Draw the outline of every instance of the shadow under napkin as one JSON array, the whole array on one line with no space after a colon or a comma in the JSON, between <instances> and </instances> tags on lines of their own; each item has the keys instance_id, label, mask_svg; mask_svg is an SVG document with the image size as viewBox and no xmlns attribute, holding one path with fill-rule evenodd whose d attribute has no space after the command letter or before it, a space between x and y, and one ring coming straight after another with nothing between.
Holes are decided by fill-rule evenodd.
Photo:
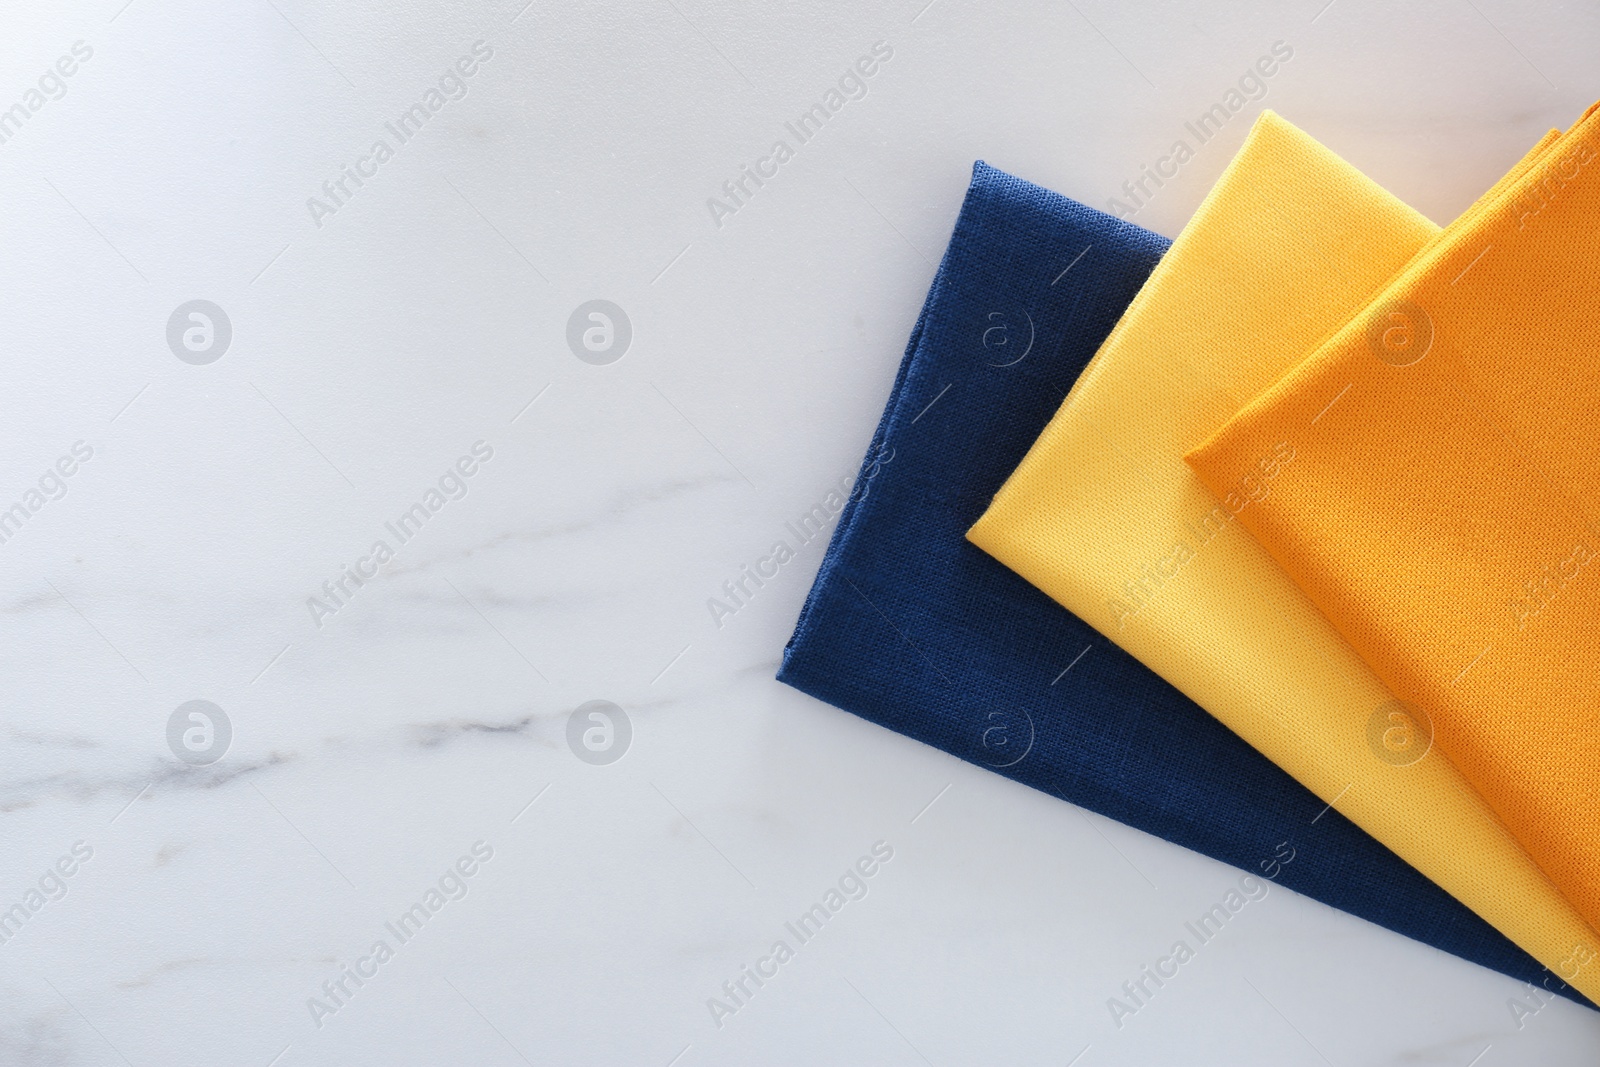
<instances>
[{"instance_id":1,"label":"shadow under napkin","mask_svg":"<svg viewBox=\"0 0 1600 1067\"><path fill-rule=\"evenodd\" d=\"M1548 973L1526 953L1302 786L1143 665L964 538L1036 438L1171 242L978 162L952 237L913 332L883 416L784 656L778 679L823 701L1038 789L1260 876L1275 868L1277 883L1407 936L1524 981L1538 983ZM1551 977L1565 996L1588 1003ZM1290 848L1293 862L1273 865Z\"/></svg>"}]
</instances>

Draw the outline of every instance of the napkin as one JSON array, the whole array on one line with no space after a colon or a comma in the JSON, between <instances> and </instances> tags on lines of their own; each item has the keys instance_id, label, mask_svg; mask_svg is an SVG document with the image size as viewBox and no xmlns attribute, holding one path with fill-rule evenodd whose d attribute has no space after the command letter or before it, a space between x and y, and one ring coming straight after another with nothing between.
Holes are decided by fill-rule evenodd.
<instances>
[{"instance_id":1,"label":"napkin","mask_svg":"<svg viewBox=\"0 0 1600 1067\"><path fill-rule=\"evenodd\" d=\"M1285 446L1296 456L1273 481L1270 495L1240 511L1240 517L1405 705L1409 727L1448 755L1593 927L1600 921L1600 587L1600 540L1594 520L1600 497L1594 431L1600 398L1600 117L1592 107L1569 132L1546 140L1487 196L1412 260L1354 316L1187 458L1214 493L1234 492L1244 477L1259 478L1259 449Z\"/></svg>"}]
</instances>

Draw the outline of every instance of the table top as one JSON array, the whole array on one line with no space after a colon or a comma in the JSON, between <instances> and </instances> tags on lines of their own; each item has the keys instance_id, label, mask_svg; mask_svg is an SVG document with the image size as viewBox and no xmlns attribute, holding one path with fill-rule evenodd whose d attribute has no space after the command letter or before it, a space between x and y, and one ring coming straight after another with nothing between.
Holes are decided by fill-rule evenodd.
<instances>
[{"instance_id":1,"label":"table top","mask_svg":"<svg viewBox=\"0 0 1600 1067\"><path fill-rule=\"evenodd\" d=\"M772 674L824 549L813 539L731 606L724 590L858 466L976 158L1172 236L1180 230L1264 106L1273 108L1441 224L1463 209L1548 128L1572 122L1599 93L1600 8L1503 0L1112 3L632 0L616 4L67 0L0 15L0 271L9 319L0 436L0 611L7 696L0 739L0 1063L55 1065L826 1064L1592 1064L1600 1017L1274 886L1128 1016L1110 1003L1235 884L1235 871L897 736L775 683ZM1230 120L1193 130L1220 103Z\"/></svg>"}]
</instances>

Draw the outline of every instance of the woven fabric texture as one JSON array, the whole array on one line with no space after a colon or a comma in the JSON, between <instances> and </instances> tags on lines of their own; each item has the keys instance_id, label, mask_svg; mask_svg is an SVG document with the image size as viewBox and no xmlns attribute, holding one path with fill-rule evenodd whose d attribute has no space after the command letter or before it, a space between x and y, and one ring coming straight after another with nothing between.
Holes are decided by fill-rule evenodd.
<instances>
[{"instance_id":1,"label":"woven fabric texture","mask_svg":"<svg viewBox=\"0 0 1600 1067\"><path fill-rule=\"evenodd\" d=\"M1229 503L1215 498L1181 458L1250 396L1260 392L1361 309L1439 229L1270 110L1259 119L1236 158L1154 272L1034 446L967 536L1140 659L1294 776L1593 1000L1600 991L1600 969L1575 966L1598 942L1592 930L1443 754L1394 718L1395 699L1268 553L1233 519L1273 492L1276 476L1296 461L1293 450L1264 452L1266 464L1234 486Z\"/></svg>"},{"instance_id":2,"label":"woven fabric texture","mask_svg":"<svg viewBox=\"0 0 1600 1067\"><path fill-rule=\"evenodd\" d=\"M1600 363L1593 354L1600 331L1600 115L1593 107L1568 133L1552 139L1401 271L1365 309L1188 457L1207 484L1220 492L1251 471L1259 447L1288 441L1297 458L1274 483L1272 496L1240 515L1243 520L1410 710L1411 728L1432 736L1591 924L1600 923L1600 570L1600 477L1594 433L1600 402Z\"/></svg>"},{"instance_id":3,"label":"woven fabric texture","mask_svg":"<svg viewBox=\"0 0 1600 1067\"><path fill-rule=\"evenodd\" d=\"M1284 885L1375 923L1526 981L1541 980L1540 964L1164 681L963 536L1025 453L1165 251L1166 239L979 164L895 381L884 413L783 659L778 679L840 708L1066 800Z\"/></svg>"}]
</instances>

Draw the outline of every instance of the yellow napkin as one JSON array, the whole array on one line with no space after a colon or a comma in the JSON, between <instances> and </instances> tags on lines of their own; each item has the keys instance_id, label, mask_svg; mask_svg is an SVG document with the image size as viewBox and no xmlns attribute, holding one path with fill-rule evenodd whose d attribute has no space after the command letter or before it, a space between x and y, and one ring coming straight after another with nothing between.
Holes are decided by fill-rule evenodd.
<instances>
[{"instance_id":1,"label":"yellow napkin","mask_svg":"<svg viewBox=\"0 0 1600 1067\"><path fill-rule=\"evenodd\" d=\"M1262 444L1284 442L1297 456L1274 483L1271 497L1240 516L1394 692L1429 718L1437 742L1593 926L1600 923L1600 565L1597 429L1600 422L1600 117L1593 106L1573 129L1553 141L1415 259L1349 322L1188 458L1204 480L1219 492L1251 468Z\"/></svg>"},{"instance_id":2,"label":"yellow napkin","mask_svg":"<svg viewBox=\"0 0 1600 1067\"><path fill-rule=\"evenodd\" d=\"M967 537L1149 665L1279 765L1592 999L1600 998L1600 967L1583 972L1580 962L1598 942L1580 915L1536 866L1451 763L1413 731L1406 712L1274 560L1236 521L1275 497L1279 482L1304 463L1299 444L1256 446L1248 470L1236 463L1220 502L1183 462L1183 453L1354 314L1437 233L1439 229L1284 120L1266 111L1229 168L1158 267L1034 446Z\"/></svg>"}]
</instances>

